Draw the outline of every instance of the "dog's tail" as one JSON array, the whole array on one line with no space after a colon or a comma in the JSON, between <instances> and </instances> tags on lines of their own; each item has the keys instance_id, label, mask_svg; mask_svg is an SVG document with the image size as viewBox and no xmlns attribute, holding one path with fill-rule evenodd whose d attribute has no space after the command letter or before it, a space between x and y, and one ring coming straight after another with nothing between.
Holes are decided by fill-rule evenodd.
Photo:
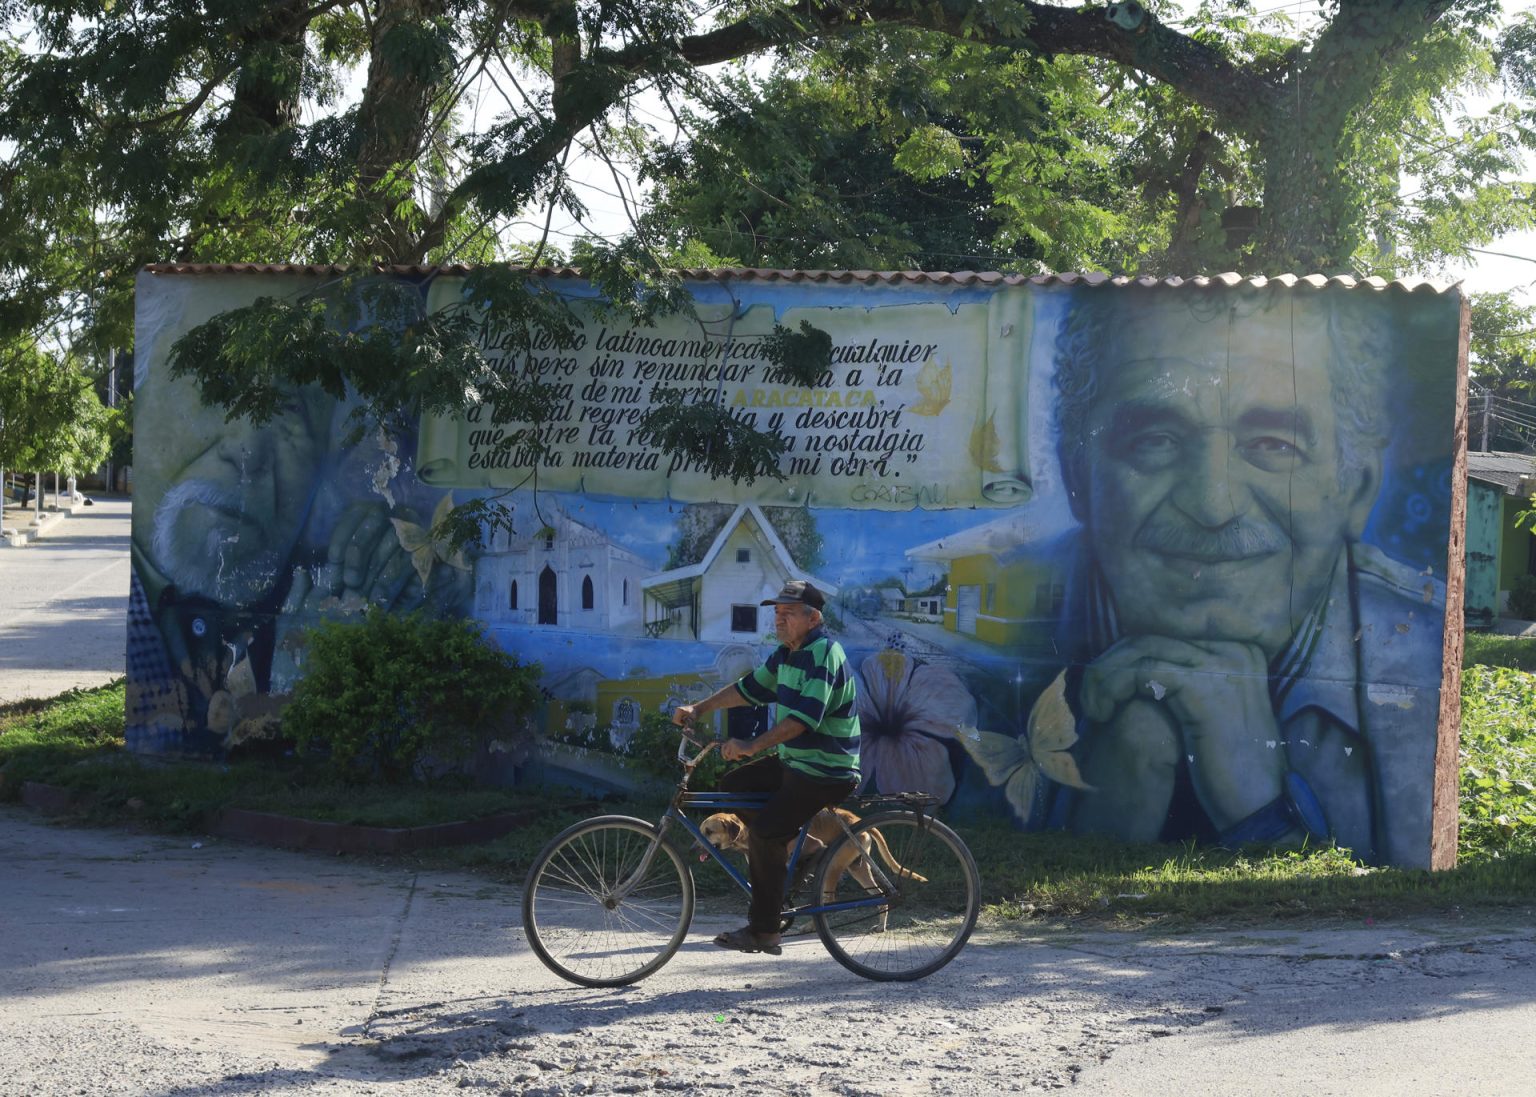
<instances>
[{"instance_id":1,"label":"dog's tail","mask_svg":"<svg viewBox=\"0 0 1536 1097\"><path fill-rule=\"evenodd\" d=\"M898 874L898 880L910 880L920 883L928 883L927 878L912 870L903 867L895 858L890 849L886 840L878 828L871 828L865 832L869 835L881 858L892 871Z\"/></svg>"}]
</instances>

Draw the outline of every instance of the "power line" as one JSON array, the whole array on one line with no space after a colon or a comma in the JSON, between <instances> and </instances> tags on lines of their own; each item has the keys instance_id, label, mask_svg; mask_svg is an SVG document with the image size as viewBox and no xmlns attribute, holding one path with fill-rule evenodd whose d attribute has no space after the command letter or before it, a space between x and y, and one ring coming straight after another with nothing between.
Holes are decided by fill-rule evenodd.
<instances>
[{"instance_id":1,"label":"power line","mask_svg":"<svg viewBox=\"0 0 1536 1097\"><path fill-rule=\"evenodd\" d=\"M1475 247L1467 247L1467 251L1475 253L1536 263L1536 257L1526 256L1505 252Z\"/></svg>"}]
</instances>

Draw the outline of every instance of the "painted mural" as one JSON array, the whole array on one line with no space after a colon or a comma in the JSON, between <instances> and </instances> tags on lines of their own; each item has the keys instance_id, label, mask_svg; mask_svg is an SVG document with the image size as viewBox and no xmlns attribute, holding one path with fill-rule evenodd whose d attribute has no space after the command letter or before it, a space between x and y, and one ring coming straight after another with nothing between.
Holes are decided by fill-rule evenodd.
<instances>
[{"instance_id":1,"label":"painted mural","mask_svg":"<svg viewBox=\"0 0 1536 1097\"><path fill-rule=\"evenodd\" d=\"M533 493L524 456L504 449L478 414L421 420L415 437L343 443L346 406L303 392L271 426L230 425L164 370L169 345L198 321L259 296L304 292L313 280L300 274L145 274L139 279L133 584L129 652L129 741L134 750L213 754L276 735L282 698L303 668L305 625L371 605L473 615L503 647L542 665L547 703L531 767L568 765L569 743L622 745L648 712L667 713L740 677L773 650L772 615L758 604L795 578L826 592L828 629L857 667L866 787L934 791L954 814L1148 840L1335 840L1370 861L1427 865L1441 685L1461 299L1453 293L1298 283L1158 286L957 278L862 284L720 276L692 284L699 316L632 331L590 309L591 289L574 277L551 280L583 320L582 343L530 363L565 394ZM790 440L781 479L736 486L635 446L630 432L659 385L717 402ZM760 353L771 327L804 320L832 334L832 364L821 385L804 389L773 383ZM433 549L433 515L478 493L511 490L516 523L465 555ZM447 275L419 280L423 308L457 298L463 282ZM744 708L717 715L739 736L767 723Z\"/></svg>"}]
</instances>

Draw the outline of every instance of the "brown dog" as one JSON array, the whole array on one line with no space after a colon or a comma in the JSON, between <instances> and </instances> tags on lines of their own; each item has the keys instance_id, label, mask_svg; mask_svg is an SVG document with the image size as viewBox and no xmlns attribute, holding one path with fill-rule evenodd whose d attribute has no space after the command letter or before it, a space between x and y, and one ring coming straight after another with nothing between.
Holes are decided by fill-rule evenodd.
<instances>
[{"instance_id":1,"label":"brown dog","mask_svg":"<svg viewBox=\"0 0 1536 1097\"><path fill-rule=\"evenodd\" d=\"M829 893L823 895L823 901L830 899L830 890L846 871L867 891L875 892L878 888L867 862L873 847L885 864L902 879L926 883L925 877L900 865L894 857L884 837L876 827L856 835L862 855L849 845L838 853L837 860L827 870ZM745 822L735 813L722 812L710 815L701 822L700 831L710 844L719 850L733 850L746 854L749 848ZM809 837L819 839L823 846L830 848L844 833L843 822L850 830L860 822L859 817L841 807L821 810L810 822ZM885 912L882 908L880 928L884 928Z\"/></svg>"}]
</instances>

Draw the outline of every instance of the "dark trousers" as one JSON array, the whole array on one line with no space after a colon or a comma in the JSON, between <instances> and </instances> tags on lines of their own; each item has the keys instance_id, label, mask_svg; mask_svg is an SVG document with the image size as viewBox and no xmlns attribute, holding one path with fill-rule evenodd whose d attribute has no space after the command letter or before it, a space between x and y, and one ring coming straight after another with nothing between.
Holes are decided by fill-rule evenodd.
<instances>
[{"instance_id":1,"label":"dark trousers","mask_svg":"<svg viewBox=\"0 0 1536 1097\"><path fill-rule=\"evenodd\" d=\"M719 782L721 792L769 792L773 794L760 810L754 813L742 812L748 831L749 857L749 878L752 888L748 928L759 934L778 934L780 927L788 855L788 845L804 824L824 808L836 805L853 792L858 781L819 781L782 764L775 754L726 773Z\"/></svg>"}]
</instances>

